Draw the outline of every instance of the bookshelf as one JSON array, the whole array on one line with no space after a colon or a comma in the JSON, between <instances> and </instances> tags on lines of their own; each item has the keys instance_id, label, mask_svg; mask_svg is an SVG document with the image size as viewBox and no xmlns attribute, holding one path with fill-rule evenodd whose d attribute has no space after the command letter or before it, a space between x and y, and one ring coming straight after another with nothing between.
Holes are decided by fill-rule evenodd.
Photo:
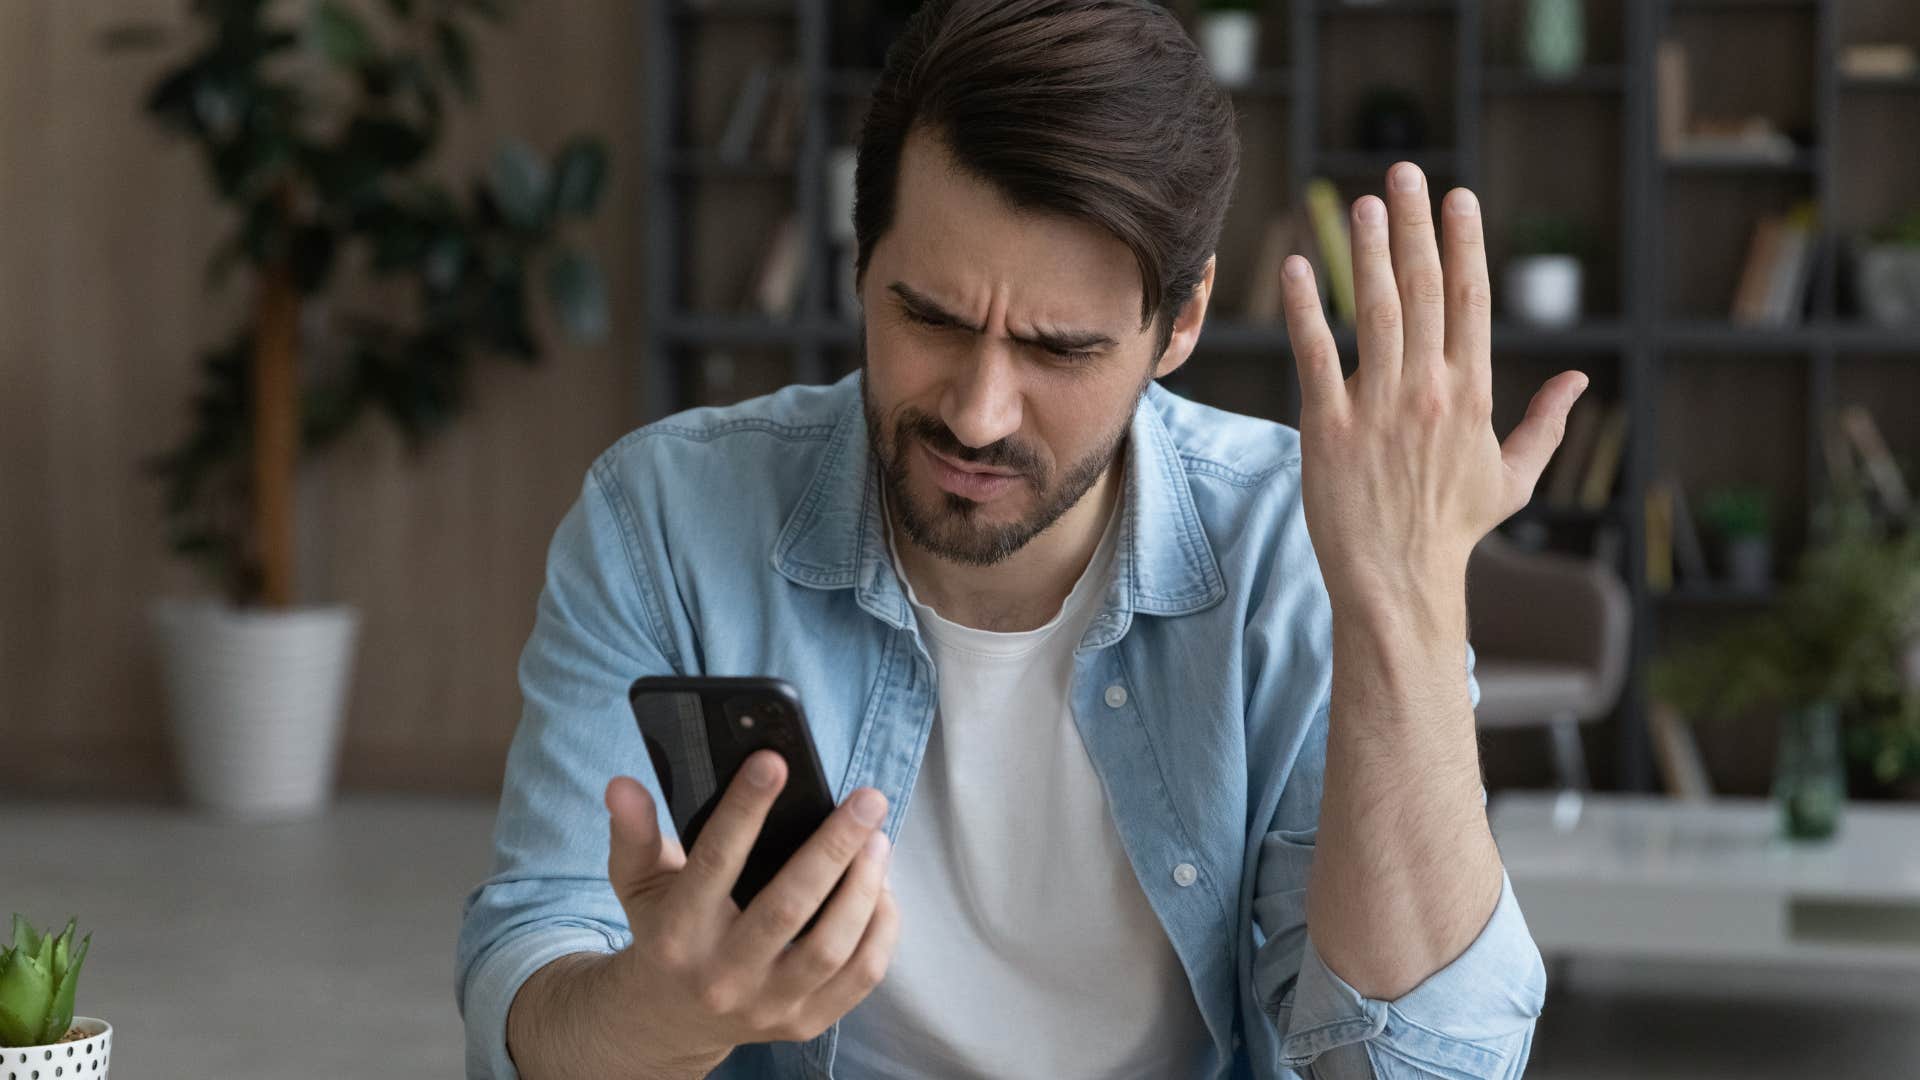
<instances>
[{"instance_id":1,"label":"bookshelf","mask_svg":"<svg viewBox=\"0 0 1920 1080\"><path fill-rule=\"evenodd\" d=\"M1436 198L1456 184L1474 188L1485 206L1495 293L1496 426L1504 436L1542 380L1574 365L1594 376L1590 395L1626 404L1628 431L1617 488L1600 510L1535 504L1517 516L1559 547L1588 550L1609 529L1634 606L1631 676L1620 710L1600 731L1612 752L1594 754L1599 779L1633 791L1653 787L1645 682L1648 658L1689 624L1759 610L1773 597L1692 581L1656 595L1646 587L1644 498L1651 481L1673 473L1697 496L1702 485L1756 482L1775 492L1777 573L1790 569L1825 472L1817 419L1837 404L1867 403L1901 456L1920 454L1920 329L1870 325L1847 304L1847 240L1906 206L1920 186L1920 152L1904 134L1920 106L1920 76L1861 78L1839 71L1838 46L1867 37L1920 43L1920 10L1902 0L1588 0L1586 64L1568 78L1542 78L1523 64L1518 29L1523 0L1269 0L1261 10L1260 68L1232 92L1241 123L1244 168L1221 248L1216 302L1195 358L1168 382L1181 394L1295 424L1300 404L1283 325L1238 318L1264 222L1321 175L1337 183L1343 204L1382 188L1388 164L1407 157L1427 170ZM858 365L859 326L836 309L824 172L831 147L853 142L896 4L881 0L641 0L648 47L647 320L637 388L643 417L757 394L791 381L826 382ZM1505 226L1531 208L1575 214L1601 242L1587 265L1583 322L1545 329L1512 322L1501 305ZM1687 46L1698 110L1763 112L1803 139L1785 160L1670 161L1661 151L1656 83L1661 40ZM1755 217L1813 198L1823 210L1805 317L1788 326L1757 328L1726 317ZM801 119L789 161L723 161L713 152L733 91L754 62L792 65L802 88ZM802 225L804 268L790 316L744 313L738 301L780 216L791 211ZM1348 134L1360 93L1378 83L1406 89L1427 109L1427 149L1366 151ZM1193 28L1198 0L1178 0L1169 6ZM1351 365L1353 330L1335 332Z\"/></svg>"}]
</instances>

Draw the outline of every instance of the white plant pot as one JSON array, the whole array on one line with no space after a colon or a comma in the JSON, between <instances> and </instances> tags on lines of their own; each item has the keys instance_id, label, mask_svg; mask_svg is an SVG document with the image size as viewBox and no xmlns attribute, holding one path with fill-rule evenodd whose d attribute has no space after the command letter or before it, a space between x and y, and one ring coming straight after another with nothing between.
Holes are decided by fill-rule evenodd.
<instances>
[{"instance_id":1,"label":"white plant pot","mask_svg":"<svg viewBox=\"0 0 1920 1080\"><path fill-rule=\"evenodd\" d=\"M1574 255L1535 255L1515 258L1508 263L1504 285L1508 312L1515 321L1528 325L1562 327L1577 323L1581 319L1582 265Z\"/></svg>"},{"instance_id":2,"label":"white plant pot","mask_svg":"<svg viewBox=\"0 0 1920 1080\"><path fill-rule=\"evenodd\" d=\"M172 741L186 795L192 804L224 816L252 820L295 820L320 814L328 803L335 773L359 616L352 608L337 606L271 610L238 609L218 602L161 600L152 609L170 707Z\"/></svg>"},{"instance_id":3,"label":"white plant pot","mask_svg":"<svg viewBox=\"0 0 1920 1080\"><path fill-rule=\"evenodd\" d=\"M1903 326L1920 324L1920 248L1881 245L1867 248L1860 252L1857 269L1861 305L1870 321L1880 326Z\"/></svg>"},{"instance_id":4,"label":"white plant pot","mask_svg":"<svg viewBox=\"0 0 1920 1080\"><path fill-rule=\"evenodd\" d=\"M0 1048L0 1080L75 1080L104 1080L108 1074L112 1028L106 1021L95 1018L74 1016L71 1027L86 1033L86 1038L77 1041L26 1047Z\"/></svg>"},{"instance_id":5,"label":"white plant pot","mask_svg":"<svg viewBox=\"0 0 1920 1080\"><path fill-rule=\"evenodd\" d=\"M1242 86L1250 82L1256 69L1259 37L1259 18L1257 13L1246 11L1221 11L1201 14L1198 24L1198 42L1216 81L1226 87Z\"/></svg>"}]
</instances>

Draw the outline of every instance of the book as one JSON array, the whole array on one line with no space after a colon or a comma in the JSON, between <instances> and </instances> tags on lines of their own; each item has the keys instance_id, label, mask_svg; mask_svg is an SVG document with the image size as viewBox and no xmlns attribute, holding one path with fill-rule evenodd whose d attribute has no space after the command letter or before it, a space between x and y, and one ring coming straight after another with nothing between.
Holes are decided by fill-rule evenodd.
<instances>
[{"instance_id":1,"label":"book","mask_svg":"<svg viewBox=\"0 0 1920 1080\"><path fill-rule=\"evenodd\" d=\"M788 67L779 71L771 80L769 111L759 142L760 154L764 160L777 164L790 164L796 153L805 99L804 74L796 68Z\"/></svg>"},{"instance_id":2,"label":"book","mask_svg":"<svg viewBox=\"0 0 1920 1080\"><path fill-rule=\"evenodd\" d=\"M1648 485L1645 494L1644 522L1645 526L1645 566L1647 587L1650 594L1661 595L1671 591L1673 584L1673 489L1663 481L1657 481Z\"/></svg>"},{"instance_id":3,"label":"book","mask_svg":"<svg viewBox=\"0 0 1920 1080\"><path fill-rule=\"evenodd\" d=\"M1582 481L1579 506L1588 510L1600 510L1606 507L1621 467L1627 430L1628 414L1625 402L1615 402L1608 411L1595 442L1592 456Z\"/></svg>"},{"instance_id":4,"label":"book","mask_svg":"<svg viewBox=\"0 0 1920 1080\"><path fill-rule=\"evenodd\" d=\"M1802 322L1807 309L1812 277L1818 216L1816 204L1810 200L1802 200L1780 218L1778 249L1769 271L1757 321L1765 325L1784 326Z\"/></svg>"},{"instance_id":5,"label":"book","mask_svg":"<svg viewBox=\"0 0 1920 1080\"><path fill-rule=\"evenodd\" d=\"M1707 584L1711 578L1702 541L1682 484L1676 479L1669 477L1667 483L1672 495L1671 517L1673 538L1673 557L1677 575L1694 584Z\"/></svg>"},{"instance_id":6,"label":"book","mask_svg":"<svg viewBox=\"0 0 1920 1080\"><path fill-rule=\"evenodd\" d=\"M1885 511L1896 517L1905 517L1911 506L1911 495L1901 471L1870 414L1864 407L1856 405L1844 408L1840 414L1841 426L1859 453L1863 471L1878 495Z\"/></svg>"},{"instance_id":7,"label":"book","mask_svg":"<svg viewBox=\"0 0 1920 1080\"><path fill-rule=\"evenodd\" d=\"M732 165L747 162L751 153L755 133L759 127L773 80L771 65L757 64L748 72L736 94L722 133L716 147L716 155L722 161Z\"/></svg>"},{"instance_id":8,"label":"book","mask_svg":"<svg viewBox=\"0 0 1920 1080\"><path fill-rule=\"evenodd\" d=\"M1556 508L1568 508L1577 504L1579 489L1579 480L1597 434L1602 406L1597 400L1583 395L1572 407L1562 441L1551 460L1547 488L1547 505Z\"/></svg>"},{"instance_id":9,"label":"book","mask_svg":"<svg viewBox=\"0 0 1920 1080\"><path fill-rule=\"evenodd\" d=\"M1786 226L1783 218L1773 215L1764 215L1754 224L1730 314L1732 321L1744 324L1764 323L1768 290L1779 255Z\"/></svg>"},{"instance_id":10,"label":"book","mask_svg":"<svg viewBox=\"0 0 1920 1080\"><path fill-rule=\"evenodd\" d=\"M1686 139L1690 106L1688 59L1685 47L1678 40L1666 39L1659 43L1656 55L1656 83L1658 144L1663 157L1677 153Z\"/></svg>"},{"instance_id":11,"label":"book","mask_svg":"<svg viewBox=\"0 0 1920 1080\"><path fill-rule=\"evenodd\" d=\"M1283 273L1286 259L1298 250L1302 240L1308 239L1301 228L1300 215L1296 210L1288 209L1270 217L1263 233L1262 242L1250 280L1250 288L1243 317L1254 323L1272 323L1284 321L1284 296Z\"/></svg>"},{"instance_id":12,"label":"book","mask_svg":"<svg viewBox=\"0 0 1920 1080\"><path fill-rule=\"evenodd\" d=\"M1731 132L1690 130L1675 148L1666 152L1668 160L1683 163L1758 162L1781 163L1791 161L1799 150L1789 137L1781 132L1764 128L1759 130Z\"/></svg>"},{"instance_id":13,"label":"book","mask_svg":"<svg viewBox=\"0 0 1920 1080\"><path fill-rule=\"evenodd\" d=\"M751 307L763 314L782 318L791 316L797 301L801 278L802 238L798 217L789 213L775 230L753 284L750 299Z\"/></svg>"},{"instance_id":14,"label":"book","mask_svg":"<svg viewBox=\"0 0 1920 1080\"><path fill-rule=\"evenodd\" d=\"M1325 263L1325 276L1337 321L1346 326L1357 322L1350 231L1346 212L1342 209L1340 193L1332 181L1324 177L1315 177L1306 184L1305 196L1314 238Z\"/></svg>"},{"instance_id":15,"label":"book","mask_svg":"<svg viewBox=\"0 0 1920 1080\"><path fill-rule=\"evenodd\" d=\"M1676 708L1662 701L1654 701L1650 709L1648 719L1655 759L1668 793L1681 799L1706 800L1712 796L1713 789L1690 725Z\"/></svg>"},{"instance_id":16,"label":"book","mask_svg":"<svg viewBox=\"0 0 1920 1080\"><path fill-rule=\"evenodd\" d=\"M1909 77L1920 72L1920 57L1912 46L1903 43L1883 42L1852 44L1841 49L1838 65L1841 74L1850 78L1863 79L1883 78L1894 79Z\"/></svg>"}]
</instances>

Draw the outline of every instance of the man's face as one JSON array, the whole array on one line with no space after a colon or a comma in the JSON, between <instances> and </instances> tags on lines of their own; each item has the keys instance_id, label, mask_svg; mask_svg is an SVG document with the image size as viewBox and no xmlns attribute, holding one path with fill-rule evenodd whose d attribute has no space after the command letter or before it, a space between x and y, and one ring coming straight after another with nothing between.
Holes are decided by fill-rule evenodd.
<instances>
[{"instance_id":1,"label":"man's face","mask_svg":"<svg viewBox=\"0 0 1920 1080\"><path fill-rule=\"evenodd\" d=\"M1171 370L1191 347L1171 348L1157 371L1151 355L1156 335L1140 327L1141 284L1134 255L1117 237L1086 221L1014 210L985 182L954 170L942 143L916 128L903 146L893 225L875 245L861 289L865 318L863 395L871 447L880 464L890 506L912 541L940 558L981 567L1005 560L1072 508L1106 471L1122 445L1135 404L1153 376Z\"/></svg>"}]
</instances>

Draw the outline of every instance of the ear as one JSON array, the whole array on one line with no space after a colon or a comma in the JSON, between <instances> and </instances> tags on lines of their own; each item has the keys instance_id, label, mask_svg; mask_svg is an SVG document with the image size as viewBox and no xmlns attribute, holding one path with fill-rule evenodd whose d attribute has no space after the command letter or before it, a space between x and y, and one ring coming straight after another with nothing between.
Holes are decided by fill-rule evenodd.
<instances>
[{"instance_id":1,"label":"ear","mask_svg":"<svg viewBox=\"0 0 1920 1080\"><path fill-rule=\"evenodd\" d=\"M1177 313L1167 347L1154 369L1153 378L1161 378L1179 368L1190 356L1198 341L1215 277L1216 256L1210 255L1205 265L1202 279L1195 287L1189 298Z\"/></svg>"}]
</instances>

